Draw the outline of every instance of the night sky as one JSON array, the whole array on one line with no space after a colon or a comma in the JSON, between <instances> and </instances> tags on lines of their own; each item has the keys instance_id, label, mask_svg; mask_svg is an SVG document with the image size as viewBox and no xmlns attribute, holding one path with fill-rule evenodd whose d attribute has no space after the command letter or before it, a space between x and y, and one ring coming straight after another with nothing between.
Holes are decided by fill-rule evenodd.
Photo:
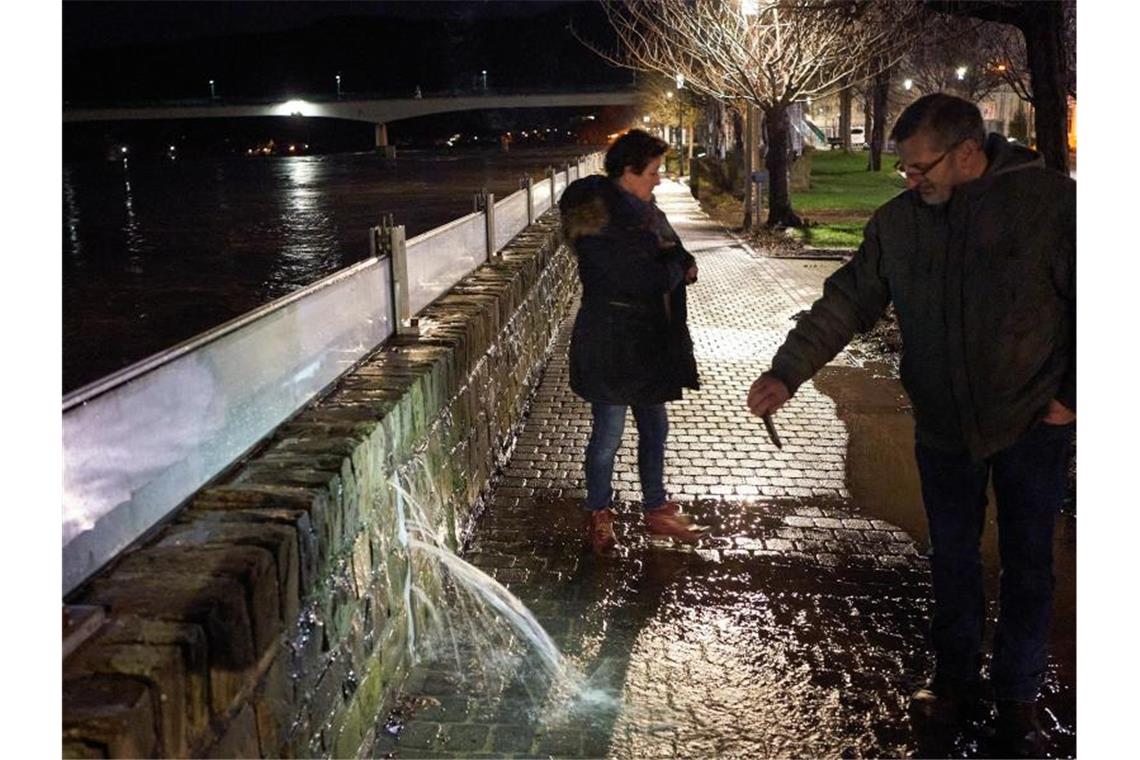
<instances>
[{"instance_id":1,"label":"night sky","mask_svg":"<svg viewBox=\"0 0 1140 760\"><path fill-rule=\"evenodd\" d=\"M523 92L628 86L633 76L604 62L570 34L570 25L592 40L610 43L610 30L596 2L134 2L63 2L62 96L65 108L169 101L209 103L211 79L218 100L334 96L339 73L343 96L411 97L418 87L424 96L478 92L486 69L488 89ZM180 155L232 155L272 139L276 143L300 141L318 153L369 149L373 140L372 125L334 120L245 119L222 121L147 122L68 125L62 133L65 161L101 159L119 143L131 143L133 155L158 157L170 145L177 145ZM480 134L494 141L502 131L552 127L562 130L574 126L576 113L565 112L471 112L400 121L389 126L389 139L398 146L432 146L451 133ZM612 127L598 123L602 136Z\"/></svg>"},{"instance_id":2,"label":"night sky","mask_svg":"<svg viewBox=\"0 0 1140 760\"><path fill-rule=\"evenodd\" d=\"M566 27L571 23L594 39L606 39L608 28L596 2L132 2L64 2L63 6L63 95L68 103L141 99L181 99L207 96L209 79L215 80L219 98L331 92L336 74L341 74L343 91L406 95L417 85L427 92L473 88L480 71L487 70L489 87L553 88L628 82L631 76L604 63L570 35Z\"/></svg>"}]
</instances>

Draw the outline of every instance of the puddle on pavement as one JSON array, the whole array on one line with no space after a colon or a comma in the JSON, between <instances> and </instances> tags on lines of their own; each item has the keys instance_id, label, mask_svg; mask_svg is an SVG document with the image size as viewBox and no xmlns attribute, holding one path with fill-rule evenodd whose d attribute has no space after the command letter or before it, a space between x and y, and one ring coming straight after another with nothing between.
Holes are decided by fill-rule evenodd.
<instances>
[{"instance_id":1,"label":"puddle on pavement","mask_svg":"<svg viewBox=\"0 0 1140 760\"><path fill-rule=\"evenodd\" d=\"M914 425L909 402L890 367L870 364L860 367L827 366L812 379L816 388L836 402L838 416L848 426L847 481L853 504L866 516L889 521L906 531L925 552L929 543L914 452ZM1075 754L1076 650L1076 511L1068 508L1057 519L1054 543L1055 602L1050 644L1050 661L1042 693L1046 727L1054 732L1056 757ZM995 507L991 488L982 545L982 554L989 613L986 639L992 641L1000 574Z\"/></svg>"},{"instance_id":2,"label":"puddle on pavement","mask_svg":"<svg viewBox=\"0 0 1140 760\"><path fill-rule=\"evenodd\" d=\"M912 424L897 382L863 370L828 369L817 378L816 387L833 398L849 429L849 503L808 506L796 500L750 504L703 501L685 505L714 533L695 553L650 549L636 505L618 504L618 532L625 548L616 559L598 559L584 547L581 511L572 499L543 499L542 509L488 510L466 556L479 571L430 547L417 553L435 556L460 583L446 593L458 617L435 610L440 635L423 651L392 711L378 721L370 754L377 757L590 757L989 756L982 724L950 737L915 736L906 717L906 698L924 677L929 660L924 641L930 605L926 570L903 534L883 531L883 556L902 548L897 564L862 563L868 550L859 536L816 554L772 548L808 538L792 517L865 517L895 524L924 547L925 527L914 464ZM1057 616L1044 704L1053 730L1053 756L1075 755L1074 596L1071 571L1075 529L1059 532ZM492 588L496 576L541 627L535 630L514 601ZM462 585L495 591L456 604ZM475 626L465 616L476 610L482 620ZM429 524L427 516L409 520L409 526Z\"/></svg>"}]
</instances>

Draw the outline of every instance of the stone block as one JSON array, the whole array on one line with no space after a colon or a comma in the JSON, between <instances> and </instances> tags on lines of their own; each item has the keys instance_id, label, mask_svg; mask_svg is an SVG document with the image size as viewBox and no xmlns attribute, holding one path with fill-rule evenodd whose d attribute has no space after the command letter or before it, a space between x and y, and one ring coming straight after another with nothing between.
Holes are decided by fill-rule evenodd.
<instances>
[{"instance_id":1,"label":"stone block","mask_svg":"<svg viewBox=\"0 0 1140 760\"><path fill-rule=\"evenodd\" d=\"M204 490L194 497L192 509L224 514L239 511L267 512L274 519L295 524L298 532L301 572L300 582L302 594L307 594L314 584L316 568L324 566L332 549L327 523L329 495L316 489L254 484L220 486ZM295 514L299 511L307 515L304 520Z\"/></svg>"},{"instance_id":2,"label":"stone block","mask_svg":"<svg viewBox=\"0 0 1140 760\"><path fill-rule=\"evenodd\" d=\"M281 757L287 744L288 732L296 716L296 695L290 671L290 656L284 649L271 663L251 701L254 710L263 756L270 757Z\"/></svg>"},{"instance_id":3,"label":"stone block","mask_svg":"<svg viewBox=\"0 0 1140 760\"><path fill-rule=\"evenodd\" d=\"M87 756L108 757L152 757L161 754L153 697L146 684L132 677L95 675L64 679L62 693L63 739L65 755L79 757Z\"/></svg>"},{"instance_id":4,"label":"stone block","mask_svg":"<svg viewBox=\"0 0 1140 760\"><path fill-rule=\"evenodd\" d=\"M226 726L221 736L206 752L204 756L208 758L253 758L262 756L255 713L252 707L247 704L239 712Z\"/></svg>"},{"instance_id":5,"label":"stone block","mask_svg":"<svg viewBox=\"0 0 1140 760\"><path fill-rule=\"evenodd\" d=\"M143 681L152 691L158 707L161 731L159 738L164 754L186 756L194 739L204 731L208 720L208 676L205 638L199 627L125 616L113 619L66 663L69 676L96 674L133 676Z\"/></svg>"},{"instance_id":6,"label":"stone block","mask_svg":"<svg viewBox=\"0 0 1140 760\"><path fill-rule=\"evenodd\" d=\"M231 544L214 546L199 546L193 545L148 547L128 555L115 569L110 581L133 587L140 583L180 581L188 583L191 591L194 580L209 583L217 579L232 580L239 584L253 645L252 656L249 660L225 660L241 667L249 664L266 653L283 629L276 564L270 552L257 546ZM211 661L215 658L215 641L210 639ZM156 613L160 619L181 619ZM187 601L196 602L192 592ZM169 595L168 604L174 601Z\"/></svg>"},{"instance_id":7,"label":"stone block","mask_svg":"<svg viewBox=\"0 0 1140 760\"><path fill-rule=\"evenodd\" d=\"M324 671L311 694L306 709L311 725L325 725L335 718L337 711L345 704L345 681L349 671L348 660L339 653L326 659Z\"/></svg>"},{"instance_id":8,"label":"stone block","mask_svg":"<svg viewBox=\"0 0 1140 760\"><path fill-rule=\"evenodd\" d=\"M291 625L298 615L300 600L300 568L298 536L294 527L262 522L244 523L233 521L220 522L207 519L191 520L171 526L158 543L158 547L239 545L257 547L265 550L273 556L276 567L279 596L279 607L282 620L286 625ZM191 516L201 513L190 512Z\"/></svg>"}]
</instances>

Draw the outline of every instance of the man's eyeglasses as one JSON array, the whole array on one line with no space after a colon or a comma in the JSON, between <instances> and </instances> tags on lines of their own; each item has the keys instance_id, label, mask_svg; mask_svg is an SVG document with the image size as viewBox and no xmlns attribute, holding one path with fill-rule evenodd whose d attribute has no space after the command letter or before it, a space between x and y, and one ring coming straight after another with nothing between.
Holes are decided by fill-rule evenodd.
<instances>
[{"instance_id":1,"label":"man's eyeglasses","mask_svg":"<svg viewBox=\"0 0 1140 760\"><path fill-rule=\"evenodd\" d=\"M894 167L896 172L905 177L922 177L929 173L965 140L960 140L952 145L934 161L924 166L920 165L911 165L908 169L902 161L897 161Z\"/></svg>"}]
</instances>

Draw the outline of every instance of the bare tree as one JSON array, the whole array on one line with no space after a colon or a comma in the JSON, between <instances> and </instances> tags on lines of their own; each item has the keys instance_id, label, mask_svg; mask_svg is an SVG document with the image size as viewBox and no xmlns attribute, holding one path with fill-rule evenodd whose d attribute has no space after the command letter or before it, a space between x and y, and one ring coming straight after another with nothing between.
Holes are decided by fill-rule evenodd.
<instances>
[{"instance_id":1,"label":"bare tree","mask_svg":"<svg viewBox=\"0 0 1140 760\"><path fill-rule=\"evenodd\" d=\"M1025 80L1017 73L1028 72L1028 88L1015 89L1033 104L1036 114L1037 145L1047 165L1061 171L1068 172L1068 95L1075 95L1076 85L1075 31L1076 27L1075 1L1071 0L931 0L924 6L938 12L1010 25L1020 31L1025 52L1024 69L1014 55L1006 64L1010 83Z\"/></svg>"},{"instance_id":2,"label":"bare tree","mask_svg":"<svg viewBox=\"0 0 1140 760\"><path fill-rule=\"evenodd\" d=\"M907 55L905 63L907 71L917 90L922 93L951 92L976 103L1001 86L1006 79L1007 63L1010 49L1020 43L1020 34L1010 26L944 14L933 14L928 21L929 33L919 40Z\"/></svg>"},{"instance_id":3,"label":"bare tree","mask_svg":"<svg viewBox=\"0 0 1140 760\"><path fill-rule=\"evenodd\" d=\"M802 222L791 206L789 190L790 123L788 109L797 100L831 94L851 80L865 78L869 61L889 66L903 54L910 35L920 32L921 8L906 0L629 0L625 2L606 2L603 6L618 38L619 49L608 53L587 42L590 47L617 65L683 78L686 87L727 102L739 101L759 107L766 120L768 149L765 162L769 173L769 225L801 226Z\"/></svg>"}]
</instances>

